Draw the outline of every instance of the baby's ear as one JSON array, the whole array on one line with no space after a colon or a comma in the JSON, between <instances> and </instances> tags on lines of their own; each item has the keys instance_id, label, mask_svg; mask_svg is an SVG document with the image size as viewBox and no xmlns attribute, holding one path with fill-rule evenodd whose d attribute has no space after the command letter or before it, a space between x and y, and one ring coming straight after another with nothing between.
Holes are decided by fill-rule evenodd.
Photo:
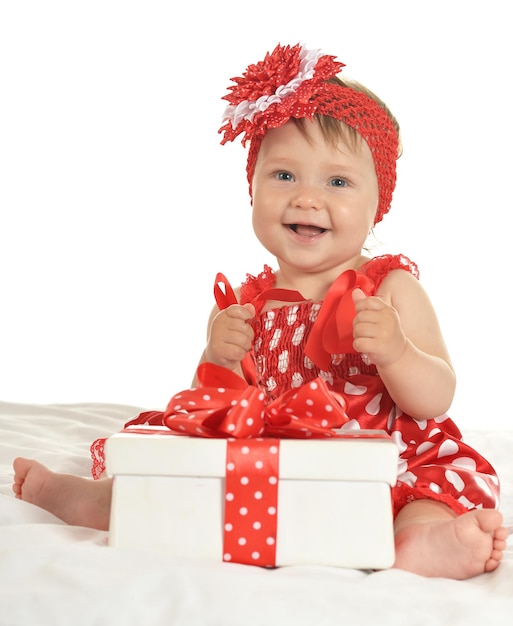
<instances>
[{"instance_id":1,"label":"baby's ear","mask_svg":"<svg viewBox=\"0 0 513 626\"><path fill-rule=\"evenodd\" d=\"M360 301L366 298L367 297L363 291L359 288L357 287L352 291L352 295L353 301L355 304Z\"/></svg>"}]
</instances>

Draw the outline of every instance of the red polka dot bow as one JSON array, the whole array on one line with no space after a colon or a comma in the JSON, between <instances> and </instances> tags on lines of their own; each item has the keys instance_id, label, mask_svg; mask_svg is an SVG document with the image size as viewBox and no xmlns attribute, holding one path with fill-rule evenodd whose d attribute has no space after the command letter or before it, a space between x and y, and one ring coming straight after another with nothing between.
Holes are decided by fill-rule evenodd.
<instances>
[{"instance_id":1,"label":"red polka dot bow","mask_svg":"<svg viewBox=\"0 0 513 626\"><path fill-rule=\"evenodd\" d=\"M330 390L322 379L317 378L295 389L289 390L267 405L264 392L249 384L232 371L210 363L203 363L198 368L198 387L180 392L171 398L164 416L164 423L170 429L190 436L247 438L264 436L300 438L317 437L332 437L335 429L339 428L349 420L345 412L346 402L342 396Z\"/></svg>"},{"instance_id":2,"label":"red polka dot bow","mask_svg":"<svg viewBox=\"0 0 513 626\"><path fill-rule=\"evenodd\" d=\"M335 429L347 422L344 398L328 389L324 381L318 378L286 393L266 405L264 393L229 370L209 363L202 363L198 369L198 387L175 395L171 400L164 415L164 423L171 429L185 435L219 438L227 438L223 535L223 560L272 568L276 560L279 460L280 438L337 437Z\"/></svg>"}]
</instances>

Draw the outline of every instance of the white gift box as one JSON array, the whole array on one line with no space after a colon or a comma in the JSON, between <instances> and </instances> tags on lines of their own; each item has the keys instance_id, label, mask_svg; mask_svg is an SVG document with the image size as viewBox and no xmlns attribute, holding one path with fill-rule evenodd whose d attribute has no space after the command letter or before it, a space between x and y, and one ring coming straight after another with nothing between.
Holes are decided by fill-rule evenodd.
<instances>
[{"instance_id":1,"label":"white gift box","mask_svg":"<svg viewBox=\"0 0 513 626\"><path fill-rule=\"evenodd\" d=\"M326 565L362 569L384 569L392 566L395 558L391 493L397 474L398 450L391 438L382 431L352 431L340 438L318 439L279 439L279 474L277 485L276 543L275 565ZM134 547L168 552L177 556L221 561L226 555L222 545L226 522L224 516L227 440L176 435L167 429L146 426L129 428L108 438L105 449L107 475L114 477L109 538L112 547ZM233 528L237 531L237 520L231 520ZM249 447L253 440L245 439Z\"/></svg>"}]
</instances>

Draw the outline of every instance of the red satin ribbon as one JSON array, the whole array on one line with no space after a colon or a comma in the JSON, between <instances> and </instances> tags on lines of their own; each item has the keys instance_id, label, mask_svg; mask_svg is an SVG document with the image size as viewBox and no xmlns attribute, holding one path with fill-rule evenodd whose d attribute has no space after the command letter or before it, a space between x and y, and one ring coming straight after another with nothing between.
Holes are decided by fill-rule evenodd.
<instances>
[{"instance_id":1,"label":"red satin ribbon","mask_svg":"<svg viewBox=\"0 0 513 626\"><path fill-rule=\"evenodd\" d=\"M353 346L353 320L355 316L355 308L352 297L353 289L360 288L366 295L371 294L374 282L363 273L353 270L345 270L334 282L329 289L321 305L318 316L313 326L305 346L305 353L315 365L324 371L328 370L332 361L332 355L350 353L355 353ZM305 298L297 291L285 289L271 288L259 294L252 302L258 314L266 301L271 300L286 302L304 302ZM234 291L223 274L217 273L214 294L220 310L238 302Z\"/></svg>"},{"instance_id":2,"label":"red satin ribbon","mask_svg":"<svg viewBox=\"0 0 513 626\"><path fill-rule=\"evenodd\" d=\"M359 288L367 295L372 291L373 281L363 274L353 270L347 270L336 279L328 291L322 304L317 318L312 328L305 346L305 353L321 370L328 371L332 361L332 355L336 354L355 353L353 346L353 320L355 316L355 308L352 297L354 289Z\"/></svg>"},{"instance_id":3,"label":"red satin ribbon","mask_svg":"<svg viewBox=\"0 0 513 626\"><path fill-rule=\"evenodd\" d=\"M334 436L333 429L339 428L348 421L345 409L346 403L342 396L330 390L322 379L317 378L295 389L291 389L266 405L264 392L249 384L234 372L210 363L201 363L197 370L198 387L180 392L171 398L164 415L164 424L172 430L192 436L247 438L263 436L301 438Z\"/></svg>"},{"instance_id":4,"label":"red satin ribbon","mask_svg":"<svg viewBox=\"0 0 513 626\"><path fill-rule=\"evenodd\" d=\"M238 302L234 291L224 274L218 273L215 280L214 287L214 296L217 304L220 309L224 309Z\"/></svg>"},{"instance_id":5,"label":"red satin ribbon","mask_svg":"<svg viewBox=\"0 0 513 626\"><path fill-rule=\"evenodd\" d=\"M227 445L225 489L223 551L223 560L265 567L275 567L276 560L279 454L279 439L257 438L249 442L242 440L228 440Z\"/></svg>"},{"instance_id":6,"label":"red satin ribbon","mask_svg":"<svg viewBox=\"0 0 513 626\"><path fill-rule=\"evenodd\" d=\"M254 382L254 376L243 379L232 371L210 363L201 363L197 371L198 387L175 395L170 401L164 415L164 424L173 431L192 436L227 438L223 550L223 560L263 566L274 566L276 554L279 456L279 438L337 437L335 430L348 421L344 398L328 388L324 380L318 378L285 393L267 405L264 392L248 382ZM341 275L329 289L307 343L305 352L314 363L323 370L329 370L332 355L353 351L352 321L355 314L352 292L357 286L365 292L370 291L373 282L364 275L350 270ZM253 302L258 314L266 300L298 302L306 300L296 291L271 288L261 293ZM214 293L219 309L238 303L235 293L223 274L217 274Z\"/></svg>"},{"instance_id":7,"label":"red satin ribbon","mask_svg":"<svg viewBox=\"0 0 513 626\"><path fill-rule=\"evenodd\" d=\"M305 299L300 292L293 290L277 288L271 288L263 291L254 298L251 303L254 305L257 315L259 314L265 302L273 300L283 302L304 302ZM238 304L238 300L234 291L224 274L218 272L214 286L214 296L218 307L222 310L234 304Z\"/></svg>"}]
</instances>

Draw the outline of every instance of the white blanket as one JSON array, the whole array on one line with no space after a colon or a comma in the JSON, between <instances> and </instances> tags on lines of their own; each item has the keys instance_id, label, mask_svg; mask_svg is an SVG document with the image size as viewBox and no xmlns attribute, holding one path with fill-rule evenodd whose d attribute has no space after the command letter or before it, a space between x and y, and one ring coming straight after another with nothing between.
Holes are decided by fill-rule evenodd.
<instances>
[{"instance_id":1,"label":"white blanket","mask_svg":"<svg viewBox=\"0 0 513 626\"><path fill-rule=\"evenodd\" d=\"M485 624L510 626L513 622L513 540L509 541L504 559L497 571L462 582L438 578L430 579L393 569L374 573L325 567L290 567L268 570L243 565L178 559L166 555L108 548L106 532L67 526L43 510L14 498L11 491L13 458L20 455L38 459L52 469L88 476L90 471L89 446L93 439L117 432L128 419L141 411L137 407L94 404L48 406L0 403L0 626L77 625L242 626L307 625L315 626L368 624L418 626ZM493 463L502 481L502 508L507 526L513 530L513 431L473 431L464 432L466 440Z\"/></svg>"}]
</instances>

